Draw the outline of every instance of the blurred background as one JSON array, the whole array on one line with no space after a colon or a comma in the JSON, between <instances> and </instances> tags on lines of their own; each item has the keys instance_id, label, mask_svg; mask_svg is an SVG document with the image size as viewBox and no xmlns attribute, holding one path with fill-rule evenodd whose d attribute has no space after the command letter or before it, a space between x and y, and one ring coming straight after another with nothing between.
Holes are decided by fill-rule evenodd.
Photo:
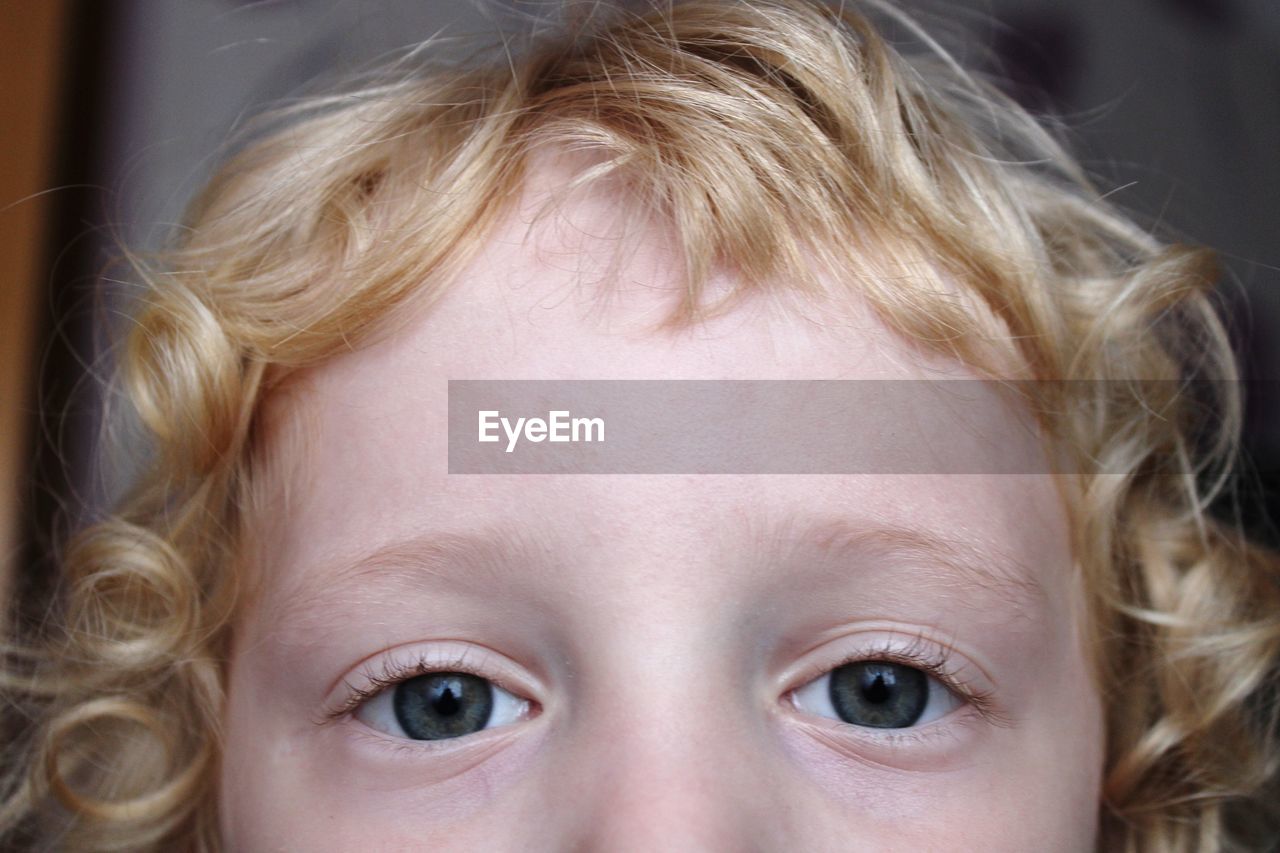
<instances>
[{"instance_id":1,"label":"blurred background","mask_svg":"<svg viewBox=\"0 0 1280 853\"><path fill-rule=\"evenodd\" d=\"M139 251L161 246L192 192L210 172L221 143L246 115L439 33L438 52L458 54L457 38L527 29L530 17L556 11L548 0L0 0L0 425L0 559L23 584L41 584L49 542L108 504L129 475L126 467L93 465L110 333L130 310L110 262L121 243ZM1066 121L1072 143L1101 189L1146 224L1219 251L1225 267L1224 299L1249 378L1247 446L1258 472L1242 484L1244 522L1261 538L1280 543L1273 524L1280 502L1280 413L1267 389L1280 372L1280 1L1258 0L953 0L922 5L927 20L957 35L964 63L999 76L1023 104Z\"/></svg>"}]
</instances>

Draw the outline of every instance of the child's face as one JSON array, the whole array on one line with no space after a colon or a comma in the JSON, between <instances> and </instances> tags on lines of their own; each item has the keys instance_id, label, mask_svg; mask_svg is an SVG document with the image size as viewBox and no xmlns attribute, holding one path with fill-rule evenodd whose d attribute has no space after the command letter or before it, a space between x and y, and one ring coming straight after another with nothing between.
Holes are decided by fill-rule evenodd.
<instances>
[{"instance_id":1,"label":"child's face","mask_svg":"<svg viewBox=\"0 0 1280 853\"><path fill-rule=\"evenodd\" d=\"M667 337L639 331L673 296L667 241L657 234L622 269L623 293L601 312L580 273L608 255L609 244L581 231L609 208L599 200L570 209L579 229L556 228L522 246L523 225L503 225L437 308L385 342L314 369L283 413L313 423L308 444L280 443L271 517L251 520L261 545L262 598L240 626L233 660L222 794L224 835L234 850L1092 850L1103 746L1102 708L1087 671L1063 509L1049 476L449 476L446 472L446 378L620 378L847 379L916 377L923 358L860 308L850 308L844 324L820 326L753 300L709 325ZM421 664L471 676L418 676L326 721L368 678ZM975 705L895 656L932 662L950 649L945 671L985 699ZM1036 454L1034 439L1011 427L1000 448L1010 454ZM399 542L382 560L351 567L351 561Z\"/></svg>"}]
</instances>

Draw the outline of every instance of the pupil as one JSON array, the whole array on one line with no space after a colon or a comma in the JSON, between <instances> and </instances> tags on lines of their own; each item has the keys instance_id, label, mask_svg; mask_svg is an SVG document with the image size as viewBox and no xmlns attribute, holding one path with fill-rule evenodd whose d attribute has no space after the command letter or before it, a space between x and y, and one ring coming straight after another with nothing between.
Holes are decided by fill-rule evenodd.
<instances>
[{"instance_id":1,"label":"pupil","mask_svg":"<svg viewBox=\"0 0 1280 853\"><path fill-rule=\"evenodd\" d=\"M464 736L485 729L493 709L493 689L488 681L468 673L456 672L427 673L402 682L394 689L392 703L397 721L408 737L420 740L434 740Z\"/></svg>"},{"instance_id":2,"label":"pupil","mask_svg":"<svg viewBox=\"0 0 1280 853\"><path fill-rule=\"evenodd\" d=\"M831 672L829 693L833 707L842 721L860 726L879 728L904 728L912 726L922 715L928 703L928 678L923 672L910 666L884 661L857 661L839 667Z\"/></svg>"},{"instance_id":3,"label":"pupil","mask_svg":"<svg viewBox=\"0 0 1280 853\"><path fill-rule=\"evenodd\" d=\"M460 708L460 704L458 700L455 696L451 688L447 686L442 694L433 704L434 710L439 714L448 716L456 714Z\"/></svg>"},{"instance_id":4,"label":"pupil","mask_svg":"<svg viewBox=\"0 0 1280 853\"><path fill-rule=\"evenodd\" d=\"M868 686L864 688L863 693L867 701L876 704L882 704L889 698L890 694L889 688L885 684L884 677L878 673L873 682Z\"/></svg>"}]
</instances>

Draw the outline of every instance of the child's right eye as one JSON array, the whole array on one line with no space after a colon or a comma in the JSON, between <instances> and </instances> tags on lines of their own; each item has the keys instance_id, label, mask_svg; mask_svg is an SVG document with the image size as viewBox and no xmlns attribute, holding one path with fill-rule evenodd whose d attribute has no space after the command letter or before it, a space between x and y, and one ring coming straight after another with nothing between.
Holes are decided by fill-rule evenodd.
<instances>
[{"instance_id":1,"label":"child's right eye","mask_svg":"<svg viewBox=\"0 0 1280 853\"><path fill-rule=\"evenodd\" d=\"M359 705L353 716L370 727L389 735L416 740L438 740L456 738L519 721L528 715L530 703L482 677L465 672L450 671L425 673L390 684Z\"/></svg>"}]
</instances>

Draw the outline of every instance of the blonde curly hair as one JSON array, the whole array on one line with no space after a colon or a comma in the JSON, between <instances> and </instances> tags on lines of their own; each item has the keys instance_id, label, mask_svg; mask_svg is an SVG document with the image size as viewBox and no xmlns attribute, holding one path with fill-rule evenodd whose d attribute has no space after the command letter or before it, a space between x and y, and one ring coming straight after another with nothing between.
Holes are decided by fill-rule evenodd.
<instances>
[{"instance_id":1,"label":"blonde curly hair","mask_svg":"<svg viewBox=\"0 0 1280 853\"><path fill-rule=\"evenodd\" d=\"M837 10L806 0L689 0L634 14L599 9L514 51L423 72L394 68L376 82L270 114L228 160L195 203L172 248L157 258L130 257L143 291L119 356L118 383L148 435L146 465L112 513L75 533L57 555L64 582L46 631L6 642L0 685L14 730L0 772L0 842L43 849L216 850L220 720L233 618L245 594L239 542L264 474L262 403L292 372L393 332L407 298L438 293L515 195L534 153L551 148L594 154L579 183L621 177L633 204L676 225L688 287L669 323L695 323L764 286L818 287L811 258L852 273L840 279L901 335L995 375L993 343L1025 365L1028 395L1051 435L1073 454L1070 500L1076 560L1089 596L1091 659L1108 715L1099 845L1107 851L1210 851L1263 848L1275 826L1280 628L1280 562L1205 509L1230 481L1241 420L1233 354L1212 303L1213 263L1206 251L1160 242L1102 199L1052 131L958 64L915 23L879 0ZM735 270L742 288L709 306L703 284L718 265ZM918 50L898 52L872 23L882 17L913 38ZM999 317L1009 333L995 342L973 305ZM937 288L938 275L958 283L966 300Z\"/></svg>"}]
</instances>

